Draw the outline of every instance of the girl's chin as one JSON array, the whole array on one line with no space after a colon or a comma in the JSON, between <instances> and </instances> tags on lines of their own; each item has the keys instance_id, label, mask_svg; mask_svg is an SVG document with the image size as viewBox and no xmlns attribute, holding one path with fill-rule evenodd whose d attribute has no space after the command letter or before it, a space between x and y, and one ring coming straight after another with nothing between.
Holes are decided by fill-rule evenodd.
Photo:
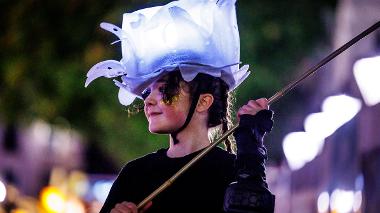
<instances>
[{"instance_id":1,"label":"girl's chin","mask_svg":"<svg viewBox=\"0 0 380 213\"><path fill-rule=\"evenodd\" d=\"M151 128L150 126L149 130L151 133L158 134L170 134L172 131L167 130L159 128Z\"/></svg>"},{"instance_id":2,"label":"girl's chin","mask_svg":"<svg viewBox=\"0 0 380 213\"><path fill-rule=\"evenodd\" d=\"M149 131L153 134L168 134L166 132L160 131L155 131L151 130Z\"/></svg>"}]
</instances>

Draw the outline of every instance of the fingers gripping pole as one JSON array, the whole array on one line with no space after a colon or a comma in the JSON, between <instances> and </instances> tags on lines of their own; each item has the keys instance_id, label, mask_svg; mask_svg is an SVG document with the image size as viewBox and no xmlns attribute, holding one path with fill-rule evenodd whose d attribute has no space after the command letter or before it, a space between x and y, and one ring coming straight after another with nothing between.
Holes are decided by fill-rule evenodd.
<instances>
[{"instance_id":1,"label":"fingers gripping pole","mask_svg":"<svg viewBox=\"0 0 380 213\"><path fill-rule=\"evenodd\" d=\"M380 20L373 25L361 33L339 48L330 54L322 60L317 64L308 70L298 78L287 85L272 96L268 100L268 106L274 103L294 88L301 82L307 78L311 75L314 74L323 66L357 42L380 27ZM188 163L183 167L168 180L153 192L141 202L138 205L138 209L142 209L145 205L160 193L168 187L182 174L186 171L194 164L200 159L208 153L213 148L219 144L223 141L237 129L239 125L237 124L227 131L216 141L210 144L210 145L197 155Z\"/></svg>"}]
</instances>

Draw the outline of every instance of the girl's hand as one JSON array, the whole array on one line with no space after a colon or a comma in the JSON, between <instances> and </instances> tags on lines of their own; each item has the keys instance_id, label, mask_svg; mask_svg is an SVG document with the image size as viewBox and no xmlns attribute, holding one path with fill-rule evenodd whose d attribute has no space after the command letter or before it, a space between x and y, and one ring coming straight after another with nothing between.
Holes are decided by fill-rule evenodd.
<instances>
[{"instance_id":1,"label":"girl's hand","mask_svg":"<svg viewBox=\"0 0 380 213\"><path fill-rule=\"evenodd\" d=\"M152 201L151 201L144 206L141 210L142 211L138 211L136 204L132 203L133 202L128 202L124 201L124 202L116 204L114 208L112 209L110 213L142 213L146 211L152 204Z\"/></svg>"},{"instance_id":2,"label":"girl's hand","mask_svg":"<svg viewBox=\"0 0 380 213\"><path fill-rule=\"evenodd\" d=\"M269 109L268 100L265 98L259 98L261 99L253 100L249 100L247 104L242 106L238 111L237 113L238 119L241 115L246 114L254 115L258 112L262 110Z\"/></svg>"}]
</instances>

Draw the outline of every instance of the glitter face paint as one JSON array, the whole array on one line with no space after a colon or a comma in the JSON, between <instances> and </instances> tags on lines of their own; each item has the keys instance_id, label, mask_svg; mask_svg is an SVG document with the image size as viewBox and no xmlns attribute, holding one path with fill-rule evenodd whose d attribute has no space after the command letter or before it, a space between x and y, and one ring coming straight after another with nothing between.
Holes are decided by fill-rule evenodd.
<instances>
[{"instance_id":1,"label":"glitter face paint","mask_svg":"<svg viewBox=\"0 0 380 213\"><path fill-rule=\"evenodd\" d=\"M144 104L144 112L149 124L149 131L153 133L165 134L169 134L173 132L182 126L186 119L188 111L190 107L190 95L181 88L179 90L179 94L172 97L168 105L168 101L163 99L163 94L166 82L164 81L158 81L153 83L148 87L143 95L145 97Z\"/></svg>"}]
</instances>

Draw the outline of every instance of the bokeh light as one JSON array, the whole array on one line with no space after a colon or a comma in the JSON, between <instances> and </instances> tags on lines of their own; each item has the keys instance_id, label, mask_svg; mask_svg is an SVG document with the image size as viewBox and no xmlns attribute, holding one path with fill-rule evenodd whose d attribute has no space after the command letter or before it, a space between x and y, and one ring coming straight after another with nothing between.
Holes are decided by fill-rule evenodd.
<instances>
[{"instance_id":1,"label":"bokeh light","mask_svg":"<svg viewBox=\"0 0 380 213\"><path fill-rule=\"evenodd\" d=\"M65 206L65 197L63 193L57 188L52 186L48 186L43 189L41 193L41 200L43 208L47 210L47 212L52 213L56 213L63 212L63 210Z\"/></svg>"},{"instance_id":2,"label":"bokeh light","mask_svg":"<svg viewBox=\"0 0 380 213\"><path fill-rule=\"evenodd\" d=\"M347 213L352 211L354 203L354 192L352 191L343 190L339 189L335 189L331 195L330 204L331 202L331 208L334 212L341 213Z\"/></svg>"},{"instance_id":3,"label":"bokeh light","mask_svg":"<svg viewBox=\"0 0 380 213\"><path fill-rule=\"evenodd\" d=\"M293 132L286 135L283 141L283 149L290 168L294 170L300 169L308 162L314 159L321 151L324 145L325 139L326 138L331 135L339 128L353 118L361 109L361 103L358 99L345 95L328 96L322 103L322 112L309 114L305 119L304 124L305 132Z\"/></svg>"},{"instance_id":4,"label":"bokeh light","mask_svg":"<svg viewBox=\"0 0 380 213\"><path fill-rule=\"evenodd\" d=\"M111 188L113 182L112 181L108 181L103 180L95 182L93 188L92 187L92 192L97 200L100 202L104 202L105 201L108 194Z\"/></svg>"},{"instance_id":5,"label":"bokeh light","mask_svg":"<svg viewBox=\"0 0 380 213\"><path fill-rule=\"evenodd\" d=\"M292 170L296 170L302 168L304 164L310 161L315 158L315 157L320 151L324 141L318 137L314 137L314 135L303 132L292 132L285 136L283 143L283 148L284 152L289 164L289 166Z\"/></svg>"},{"instance_id":6,"label":"bokeh light","mask_svg":"<svg viewBox=\"0 0 380 213\"><path fill-rule=\"evenodd\" d=\"M328 212L329 206L329 198L330 200L328 192L325 191L323 192L318 196L317 205L318 211L319 213L323 213Z\"/></svg>"},{"instance_id":7,"label":"bokeh light","mask_svg":"<svg viewBox=\"0 0 380 213\"><path fill-rule=\"evenodd\" d=\"M380 85L379 81L380 77L380 56L375 56L377 57L366 58L358 60L354 65L353 70L354 76L365 103L369 106L373 106L380 102Z\"/></svg>"},{"instance_id":8,"label":"bokeh light","mask_svg":"<svg viewBox=\"0 0 380 213\"><path fill-rule=\"evenodd\" d=\"M0 180L0 202L3 202L5 200L6 194L6 188L4 183Z\"/></svg>"}]
</instances>

